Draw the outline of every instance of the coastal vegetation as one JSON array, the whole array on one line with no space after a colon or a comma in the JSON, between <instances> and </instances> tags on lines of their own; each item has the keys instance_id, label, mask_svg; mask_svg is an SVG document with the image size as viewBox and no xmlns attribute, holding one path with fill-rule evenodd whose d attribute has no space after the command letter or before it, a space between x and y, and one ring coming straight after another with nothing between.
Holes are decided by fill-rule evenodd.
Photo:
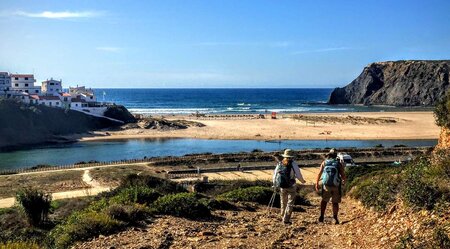
<instances>
[{"instance_id":1,"label":"coastal vegetation","mask_svg":"<svg viewBox=\"0 0 450 249\"><path fill-rule=\"evenodd\" d=\"M437 125L450 129L450 91L449 91L444 98L437 103L434 112L435 117Z\"/></svg>"},{"instance_id":2,"label":"coastal vegetation","mask_svg":"<svg viewBox=\"0 0 450 249\"><path fill-rule=\"evenodd\" d=\"M415 222L420 224L421 228L420 232L408 230L399 238L396 248L450 248L450 224L448 220L450 216L450 153L444 149L437 149L431 154L419 157L412 161L405 164L394 166L360 167L347 168L348 181L345 190L350 196L359 200L366 208L371 208L388 216L394 213L396 209L404 210L415 218ZM435 110L436 123L442 127L449 127L450 105L450 93L438 103Z\"/></svg>"}]
</instances>

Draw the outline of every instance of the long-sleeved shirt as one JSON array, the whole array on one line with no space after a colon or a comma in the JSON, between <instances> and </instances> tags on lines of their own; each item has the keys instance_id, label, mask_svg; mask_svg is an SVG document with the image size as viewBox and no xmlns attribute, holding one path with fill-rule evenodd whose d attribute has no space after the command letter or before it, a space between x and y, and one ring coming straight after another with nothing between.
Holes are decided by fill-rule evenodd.
<instances>
[{"instance_id":1,"label":"long-sleeved shirt","mask_svg":"<svg viewBox=\"0 0 450 249\"><path fill-rule=\"evenodd\" d=\"M292 164L291 174L290 174L292 179L296 179L295 178L302 182L304 181L304 179L299 168L298 164L294 161ZM281 167L286 167L282 165L282 162L279 162L276 167L274 171L273 178L273 182L275 185L276 177L276 176Z\"/></svg>"}]
</instances>

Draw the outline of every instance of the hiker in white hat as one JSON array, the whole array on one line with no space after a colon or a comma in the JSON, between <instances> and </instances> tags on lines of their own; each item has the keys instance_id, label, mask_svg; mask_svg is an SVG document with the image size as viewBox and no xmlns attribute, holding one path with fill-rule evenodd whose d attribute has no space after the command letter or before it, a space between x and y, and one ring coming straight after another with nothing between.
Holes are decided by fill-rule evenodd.
<instances>
[{"instance_id":1,"label":"hiker in white hat","mask_svg":"<svg viewBox=\"0 0 450 249\"><path fill-rule=\"evenodd\" d=\"M286 149L282 155L283 159L281 160L276 156L274 156L277 162L273 177L273 181L274 187L280 189L281 215L282 219L285 224L291 224L290 218L292 213L295 200L297 194L297 190L296 179L303 183L306 183L300 171L298 164L294 161L295 155L291 149Z\"/></svg>"}]
</instances>

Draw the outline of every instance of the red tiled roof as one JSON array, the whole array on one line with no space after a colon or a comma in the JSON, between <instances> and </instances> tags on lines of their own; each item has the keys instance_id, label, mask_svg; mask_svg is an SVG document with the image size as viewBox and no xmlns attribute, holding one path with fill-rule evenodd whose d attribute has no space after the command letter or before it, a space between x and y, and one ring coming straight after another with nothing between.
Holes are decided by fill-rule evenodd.
<instances>
[{"instance_id":1,"label":"red tiled roof","mask_svg":"<svg viewBox=\"0 0 450 249\"><path fill-rule=\"evenodd\" d=\"M30 95L30 98L38 100L39 98L39 96L37 95Z\"/></svg>"},{"instance_id":2,"label":"red tiled roof","mask_svg":"<svg viewBox=\"0 0 450 249\"><path fill-rule=\"evenodd\" d=\"M59 94L62 96L65 97L71 97L71 94L64 92Z\"/></svg>"}]
</instances>

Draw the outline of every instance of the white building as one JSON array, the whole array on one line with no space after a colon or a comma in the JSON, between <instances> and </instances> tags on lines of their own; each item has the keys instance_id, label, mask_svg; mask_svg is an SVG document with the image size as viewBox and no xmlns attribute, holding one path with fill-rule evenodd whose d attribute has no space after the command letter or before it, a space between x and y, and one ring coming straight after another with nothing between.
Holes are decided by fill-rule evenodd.
<instances>
[{"instance_id":1,"label":"white building","mask_svg":"<svg viewBox=\"0 0 450 249\"><path fill-rule=\"evenodd\" d=\"M44 96L34 95L30 95L30 99L29 102L30 104L34 104L45 105L51 107L61 107L63 106L62 102L58 96Z\"/></svg>"},{"instance_id":2,"label":"white building","mask_svg":"<svg viewBox=\"0 0 450 249\"><path fill-rule=\"evenodd\" d=\"M9 90L23 92L33 94L39 94L41 91L41 87L35 87L34 84L36 81L33 74L12 74L10 75L11 79L11 89Z\"/></svg>"},{"instance_id":3,"label":"white building","mask_svg":"<svg viewBox=\"0 0 450 249\"><path fill-rule=\"evenodd\" d=\"M96 102L96 97L93 90L90 88L88 89L84 86L78 87L69 87L69 93L73 96L79 96L83 99L88 102Z\"/></svg>"},{"instance_id":4,"label":"white building","mask_svg":"<svg viewBox=\"0 0 450 249\"><path fill-rule=\"evenodd\" d=\"M64 108L70 108L70 105L72 101L72 95L66 92L60 92L59 95L60 99L62 102Z\"/></svg>"},{"instance_id":5,"label":"white building","mask_svg":"<svg viewBox=\"0 0 450 249\"><path fill-rule=\"evenodd\" d=\"M11 78L8 72L0 72L0 95L3 94L11 88Z\"/></svg>"},{"instance_id":6,"label":"white building","mask_svg":"<svg viewBox=\"0 0 450 249\"><path fill-rule=\"evenodd\" d=\"M62 80L58 81L51 78L50 80L43 81L41 87L41 92L44 94L48 95L59 96L59 94L63 92L62 84Z\"/></svg>"}]
</instances>

